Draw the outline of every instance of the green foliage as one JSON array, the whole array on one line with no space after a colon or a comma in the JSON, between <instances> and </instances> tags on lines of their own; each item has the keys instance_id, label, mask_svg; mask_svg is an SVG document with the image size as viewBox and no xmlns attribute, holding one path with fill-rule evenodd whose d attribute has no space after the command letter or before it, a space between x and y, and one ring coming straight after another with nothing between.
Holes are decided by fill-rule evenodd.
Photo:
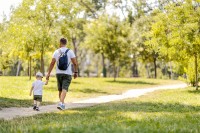
<instances>
[{"instance_id":1,"label":"green foliage","mask_svg":"<svg viewBox=\"0 0 200 133\"><path fill-rule=\"evenodd\" d=\"M80 9L76 9L71 12L71 8L77 3L74 1L67 1L45 0L36 1L32 0L27 0L22 2L20 6L13 10L12 15L7 27L4 31L1 37L4 38L2 42L3 46L9 45L8 49L7 47L3 48L3 52L5 52L11 56L18 57L17 60L19 59L25 62L31 57L35 60L41 62L40 66L40 70L44 72L44 57L47 52L51 52L55 50L59 45L59 39L64 36L70 38L72 34L65 33L64 30L71 28L75 28L69 26L67 27L65 26L71 23L63 23L66 22L70 22L76 15ZM4 21L3 25L7 24Z\"/></svg>"},{"instance_id":2,"label":"green foliage","mask_svg":"<svg viewBox=\"0 0 200 133\"><path fill-rule=\"evenodd\" d=\"M185 69L188 75L190 81L193 82L195 81L194 76L198 74L195 72L195 68L191 67L195 64L187 61L197 56L197 58L199 57L198 52L200 47L200 43L198 41L200 37L199 36L199 20L200 16L199 12L199 8L198 4L193 1L189 0L184 3L174 3L168 4L164 10L154 10L151 15L150 28L149 31L146 32L145 36L146 38L145 43L147 47L148 53L158 53L160 59L164 60L166 62L172 61L177 62L179 62L180 66L183 65L182 70L185 66ZM176 51L179 50L178 52Z\"/></svg>"},{"instance_id":3,"label":"green foliage","mask_svg":"<svg viewBox=\"0 0 200 133\"><path fill-rule=\"evenodd\" d=\"M134 73L135 69L139 69L139 72L143 71L142 68L136 68L140 64L144 66L150 65L151 72L154 71L156 76L157 67L166 66L170 63L177 65L170 71L180 76L186 72L190 75L188 70L192 67L188 60L195 57L199 58L200 44L200 37L199 30L200 20L199 22L200 15L199 0L194 0L174 1L160 0L156 3L152 4L145 0L129 1L117 1L115 0L110 2L106 0L84 0L77 1L73 0L69 1L63 0L42 0L38 1L32 0L26 0L18 7L12 10L11 18L8 22L5 15L4 20L0 25L0 48L1 62L0 66L1 71L12 69L17 61L22 61L23 73L26 73L28 68L32 68L36 71L46 69L53 51L59 47L59 39L67 36L69 44L73 44L73 49L76 53L79 64L79 69L83 68L82 73L86 70L85 60L88 53L91 58L91 68L97 67L106 70L116 77L118 75L123 75L124 68L129 69L127 73ZM108 6L121 11L124 19L117 17L117 13L112 14L108 13ZM96 63L96 57L101 58L100 54L104 63ZM27 65L32 56L32 66ZM93 56L90 50L100 55ZM158 70L158 75L162 74L162 70ZM93 71L93 69L88 68L87 71ZM198 73L194 71L197 78ZM197 60L195 66L198 65ZM153 77L148 75L147 77ZM68 47L72 48L70 45Z\"/></svg>"},{"instance_id":4,"label":"green foliage","mask_svg":"<svg viewBox=\"0 0 200 133\"><path fill-rule=\"evenodd\" d=\"M97 20L93 21L85 26L85 30L86 34L85 43L87 47L91 49L96 53L104 54L104 55L112 64L113 65L114 73L116 73L116 66L120 65L121 62L123 62L128 59L130 54L131 54L129 50L130 48L130 26L125 22L121 22L119 18L115 16L103 16L105 17L101 17Z\"/></svg>"}]
</instances>

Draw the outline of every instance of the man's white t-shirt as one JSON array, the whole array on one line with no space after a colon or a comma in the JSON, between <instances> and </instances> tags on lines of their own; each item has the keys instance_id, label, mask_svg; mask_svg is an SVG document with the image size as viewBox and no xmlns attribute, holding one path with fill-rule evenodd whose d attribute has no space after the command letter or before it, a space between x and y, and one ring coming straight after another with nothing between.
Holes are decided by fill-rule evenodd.
<instances>
[{"instance_id":1,"label":"man's white t-shirt","mask_svg":"<svg viewBox=\"0 0 200 133\"><path fill-rule=\"evenodd\" d=\"M43 85L45 85L45 82L42 82L41 80L38 80L34 81L32 85L33 89L33 94L36 95L42 95Z\"/></svg>"},{"instance_id":2,"label":"man's white t-shirt","mask_svg":"<svg viewBox=\"0 0 200 133\"><path fill-rule=\"evenodd\" d=\"M65 74L72 75L71 60L71 58L75 58L76 57L73 51L71 50L69 50L67 54L68 58L68 61L71 61L68 63L70 63L67 69L68 70L59 70L58 66L57 65L58 60L60 55L62 53L65 53L68 48L64 47L62 47L58 49L54 52L53 57L54 58L56 59L56 74ZM60 52L61 50L61 53Z\"/></svg>"}]
</instances>

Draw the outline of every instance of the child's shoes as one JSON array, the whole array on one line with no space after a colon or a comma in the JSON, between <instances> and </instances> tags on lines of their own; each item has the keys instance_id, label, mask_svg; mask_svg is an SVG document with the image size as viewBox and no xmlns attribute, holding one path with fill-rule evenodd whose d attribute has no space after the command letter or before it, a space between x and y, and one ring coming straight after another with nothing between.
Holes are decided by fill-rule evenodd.
<instances>
[{"instance_id":1,"label":"child's shoes","mask_svg":"<svg viewBox=\"0 0 200 133\"><path fill-rule=\"evenodd\" d=\"M34 105L33 108L33 110L36 110L36 105Z\"/></svg>"},{"instance_id":2,"label":"child's shoes","mask_svg":"<svg viewBox=\"0 0 200 133\"><path fill-rule=\"evenodd\" d=\"M39 107L35 107L37 108L34 110L39 111Z\"/></svg>"}]
</instances>

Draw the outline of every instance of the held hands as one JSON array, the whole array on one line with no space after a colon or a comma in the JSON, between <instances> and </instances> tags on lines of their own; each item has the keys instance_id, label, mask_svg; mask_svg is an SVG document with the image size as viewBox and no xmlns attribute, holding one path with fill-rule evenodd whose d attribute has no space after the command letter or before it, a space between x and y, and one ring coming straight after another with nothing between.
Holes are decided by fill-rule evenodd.
<instances>
[{"instance_id":1,"label":"held hands","mask_svg":"<svg viewBox=\"0 0 200 133\"><path fill-rule=\"evenodd\" d=\"M78 73L76 71L74 74L74 78L75 80L78 76Z\"/></svg>"},{"instance_id":2,"label":"held hands","mask_svg":"<svg viewBox=\"0 0 200 133\"><path fill-rule=\"evenodd\" d=\"M48 81L50 80L46 80L45 85L48 85Z\"/></svg>"}]
</instances>

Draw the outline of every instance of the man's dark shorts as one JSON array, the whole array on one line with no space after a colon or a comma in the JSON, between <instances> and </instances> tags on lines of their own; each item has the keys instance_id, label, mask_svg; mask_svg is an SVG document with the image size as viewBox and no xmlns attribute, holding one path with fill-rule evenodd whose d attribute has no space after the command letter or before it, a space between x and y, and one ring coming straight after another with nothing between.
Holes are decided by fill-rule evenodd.
<instances>
[{"instance_id":1,"label":"man's dark shorts","mask_svg":"<svg viewBox=\"0 0 200 133\"><path fill-rule=\"evenodd\" d=\"M58 91L62 91L62 89L65 89L67 92L70 85L72 78L72 76L71 75L63 74L56 74L57 80Z\"/></svg>"},{"instance_id":2,"label":"man's dark shorts","mask_svg":"<svg viewBox=\"0 0 200 133\"><path fill-rule=\"evenodd\" d=\"M35 95L34 94L33 99L37 101L42 102L42 95Z\"/></svg>"}]
</instances>

